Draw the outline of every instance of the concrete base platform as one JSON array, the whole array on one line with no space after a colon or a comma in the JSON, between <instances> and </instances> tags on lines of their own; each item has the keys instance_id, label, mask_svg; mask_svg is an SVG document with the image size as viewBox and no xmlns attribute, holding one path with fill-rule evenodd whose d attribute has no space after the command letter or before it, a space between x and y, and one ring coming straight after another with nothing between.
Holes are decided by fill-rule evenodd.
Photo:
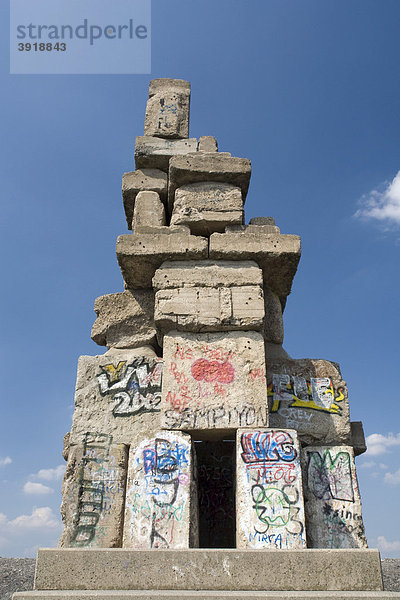
<instances>
[{"instance_id":1,"label":"concrete base platform","mask_svg":"<svg viewBox=\"0 0 400 600\"><path fill-rule=\"evenodd\" d=\"M157 590L157 594L149 594L159 596L161 590L170 590L181 596L179 591L211 590L212 595L218 591L295 591L383 591L380 557L378 550L324 550L320 549L284 550L189 549L185 550L77 549L39 549L35 577L35 590L103 590L134 590Z\"/></svg>"},{"instance_id":2,"label":"concrete base platform","mask_svg":"<svg viewBox=\"0 0 400 600\"><path fill-rule=\"evenodd\" d=\"M183 590L178 592L161 590L155 591L149 591L48 591L18 592L13 595L13 600L76 600L80 599L85 600L174 600L178 598L185 600L287 600L396 600L400 598L400 592L375 592L361 591L357 592L319 591L271 591L257 592L243 591L239 592L219 591L189 591Z\"/></svg>"}]
</instances>

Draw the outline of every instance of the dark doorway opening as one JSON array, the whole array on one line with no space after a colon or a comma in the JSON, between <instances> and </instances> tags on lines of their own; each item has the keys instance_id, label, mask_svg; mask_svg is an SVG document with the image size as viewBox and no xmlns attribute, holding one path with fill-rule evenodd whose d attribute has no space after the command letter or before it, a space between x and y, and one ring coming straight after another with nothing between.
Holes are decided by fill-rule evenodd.
<instances>
[{"instance_id":1,"label":"dark doorway opening","mask_svg":"<svg viewBox=\"0 0 400 600\"><path fill-rule=\"evenodd\" d=\"M220 441L207 441L195 442L197 462L197 477L199 512L199 548L235 548L236 543L235 486L236 461L235 456L235 440L222 440Z\"/></svg>"}]
</instances>

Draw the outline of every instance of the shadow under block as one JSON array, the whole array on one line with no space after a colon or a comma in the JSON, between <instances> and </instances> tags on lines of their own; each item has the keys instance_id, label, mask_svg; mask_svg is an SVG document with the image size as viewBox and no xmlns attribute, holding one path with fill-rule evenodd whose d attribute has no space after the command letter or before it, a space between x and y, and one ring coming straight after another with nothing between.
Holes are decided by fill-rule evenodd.
<instances>
[{"instance_id":1,"label":"shadow under block","mask_svg":"<svg viewBox=\"0 0 400 600\"><path fill-rule=\"evenodd\" d=\"M208 258L208 240L202 237L173 232L167 233L154 234L122 235L118 237L116 250L118 262L127 288L151 288L153 275L165 260L202 260Z\"/></svg>"},{"instance_id":2,"label":"shadow under block","mask_svg":"<svg viewBox=\"0 0 400 600\"><path fill-rule=\"evenodd\" d=\"M39 549L35 577L35 590L176 590L240 590L257 591L266 590L327 591L343 590L354 591L364 590L379 591L383 588L379 552L375 550L322 550L318 549L288 550L237 550L233 549L147 550L113 549L88 550L81 549Z\"/></svg>"}]
</instances>

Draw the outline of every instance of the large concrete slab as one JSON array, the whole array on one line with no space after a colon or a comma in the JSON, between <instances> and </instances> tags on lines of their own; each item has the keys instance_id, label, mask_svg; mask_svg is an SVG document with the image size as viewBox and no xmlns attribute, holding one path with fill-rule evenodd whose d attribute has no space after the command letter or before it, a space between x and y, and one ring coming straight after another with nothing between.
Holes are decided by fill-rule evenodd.
<instances>
[{"instance_id":1,"label":"large concrete slab","mask_svg":"<svg viewBox=\"0 0 400 600\"><path fill-rule=\"evenodd\" d=\"M311 591L307 592L299 591L219 591L193 591L181 590L178 597L187 600L219 600L223 599L232 600L349 600L397 600L400 596L400 592L367 592L363 591L357 592L342 591L338 592L326 591ZM176 600L178 594L172 590L142 591L138 590L126 591L81 591L43 591L19 592L13 595L13 600L100 600Z\"/></svg>"},{"instance_id":2,"label":"large concrete slab","mask_svg":"<svg viewBox=\"0 0 400 600\"><path fill-rule=\"evenodd\" d=\"M118 262L127 288L151 288L153 275L165 260L202 260L208 258L208 239L197 236L193 236L188 233L175 232L166 227L164 233L157 233L118 236L116 249Z\"/></svg>"},{"instance_id":3,"label":"large concrete slab","mask_svg":"<svg viewBox=\"0 0 400 600\"><path fill-rule=\"evenodd\" d=\"M128 446L123 444L111 445L111 436L95 433L88 433L85 437L84 444L72 447L69 452L68 461L62 487L63 500L61 509L64 525L64 530L59 542L59 547L99 547L103 548L122 547L122 537L128 450Z\"/></svg>"},{"instance_id":4,"label":"large concrete slab","mask_svg":"<svg viewBox=\"0 0 400 600\"><path fill-rule=\"evenodd\" d=\"M114 350L103 355L93 356L83 356L79 357L75 397L75 408L69 444L82 444L87 432L97 431L112 437L111 443L131 445L142 436L160 429L161 389L162 360L155 357L137 356L134 350Z\"/></svg>"},{"instance_id":5,"label":"large concrete slab","mask_svg":"<svg viewBox=\"0 0 400 600\"><path fill-rule=\"evenodd\" d=\"M200 333L196 334L172 332L164 337L164 371L162 389L162 427L166 429L178 429L194 431L204 439L209 439L241 427L263 428L268 426L265 373L264 340L262 334L250 331L244 332L214 333Z\"/></svg>"},{"instance_id":6,"label":"large concrete slab","mask_svg":"<svg viewBox=\"0 0 400 600\"><path fill-rule=\"evenodd\" d=\"M263 430L242 429L237 431L236 484L236 548L301 549L306 547L306 533L299 444L296 431L267 429Z\"/></svg>"},{"instance_id":7,"label":"large concrete slab","mask_svg":"<svg viewBox=\"0 0 400 600\"><path fill-rule=\"evenodd\" d=\"M152 282L156 290L154 319L157 326L163 335L172 330L192 332L213 332L238 330L247 331L252 330L261 331L264 326L264 302L262 284L262 273L256 264L249 261L240 262L218 261L170 261L165 263L157 270Z\"/></svg>"},{"instance_id":8,"label":"large concrete slab","mask_svg":"<svg viewBox=\"0 0 400 600\"><path fill-rule=\"evenodd\" d=\"M205 153L199 152L183 156L175 156L170 159L169 170L168 206L171 212L175 198L175 191L182 186L199 182L215 182L228 183L240 188L242 192L243 201L245 200L249 185L251 173L251 164L249 159L227 156L217 152Z\"/></svg>"},{"instance_id":9,"label":"large concrete slab","mask_svg":"<svg viewBox=\"0 0 400 600\"><path fill-rule=\"evenodd\" d=\"M226 227L243 224L244 216L242 194L241 189L228 183L208 182L202 182L185 185L176 190L171 220L171 224L178 225L186 225L190 227L191 232L197 235L209 235L215 232L224 232Z\"/></svg>"},{"instance_id":10,"label":"large concrete slab","mask_svg":"<svg viewBox=\"0 0 400 600\"><path fill-rule=\"evenodd\" d=\"M179 155L187 155L185 154L196 152L198 143L196 138L178 139L165 139L153 136L137 136L135 144L135 165L136 169L151 168L159 169L168 173L169 161L172 156Z\"/></svg>"},{"instance_id":11,"label":"large concrete slab","mask_svg":"<svg viewBox=\"0 0 400 600\"><path fill-rule=\"evenodd\" d=\"M191 500L192 474L193 468L191 440L189 435L179 432L162 431L151 438L143 439L138 446L131 446L129 455L127 489L124 526L123 547L140 549L161 548L189 548L193 531L197 534L196 522L192 520Z\"/></svg>"},{"instance_id":12,"label":"large concrete slab","mask_svg":"<svg viewBox=\"0 0 400 600\"><path fill-rule=\"evenodd\" d=\"M162 202L165 202L167 194L167 174L160 170L155 168L149 169L139 169L135 171L124 173L122 181L122 191L123 201L128 229L132 229L132 223L134 212L134 208L137 195L142 191L152 191L158 194Z\"/></svg>"},{"instance_id":13,"label":"large concrete slab","mask_svg":"<svg viewBox=\"0 0 400 600\"><path fill-rule=\"evenodd\" d=\"M309 446L303 449L302 456L303 467L304 493L306 502L307 536L309 546L313 548L367 548L367 542L363 522L360 493L357 480L353 448L349 446L327 446Z\"/></svg>"},{"instance_id":14,"label":"large concrete slab","mask_svg":"<svg viewBox=\"0 0 400 600\"><path fill-rule=\"evenodd\" d=\"M89 590L174 590L176 595L178 590L315 590L367 590L378 591L383 589L379 551L375 550L320 550L316 549L292 550L246 550L224 549L152 550L110 549L106 550L76 549L39 549L35 580L35 590L66 590L70 589Z\"/></svg>"},{"instance_id":15,"label":"large concrete slab","mask_svg":"<svg viewBox=\"0 0 400 600\"><path fill-rule=\"evenodd\" d=\"M293 279L296 272L301 253L300 238L295 235L286 235L258 232L262 227L254 226L254 231L247 230L227 233L213 233L209 239L209 259L254 260L263 271L264 281L279 297L283 307L290 292Z\"/></svg>"},{"instance_id":16,"label":"large concrete slab","mask_svg":"<svg viewBox=\"0 0 400 600\"><path fill-rule=\"evenodd\" d=\"M184 86L177 86L161 80L156 92L151 94L147 103L146 107L144 131L144 136L153 136L165 138L188 138L189 134L190 94L190 87ZM153 85L153 91L156 89Z\"/></svg>"},{"instance_id":17,"label":"large concrete slab","mask_svg":"<svg viewBox=\"0 0 400 600\"><path fill-rule=\"evenodd\" d=\"M92 327L91 338L99 345L118 348L131 348L155 344L156 338L156 330L154 322L154 293L152 289L142 290L126 290L121 293L109 294L99 297L95 300L94 309L98 317Z\"/></svg>"},{"instance_id":18,"label":"large concrete slab","mask_svg":"<svg viewBox=\"0 0 400 600\"><path fill-rule=\"evenodd\" d=\"M267 373L270 421L270 426L275 428L292 428L296 430L302 443L309 445L331 445L351 444L351 433L347 387L342 378L338 364L320 359L272 359L267 358Z\"/></svg>"}]
</instances>

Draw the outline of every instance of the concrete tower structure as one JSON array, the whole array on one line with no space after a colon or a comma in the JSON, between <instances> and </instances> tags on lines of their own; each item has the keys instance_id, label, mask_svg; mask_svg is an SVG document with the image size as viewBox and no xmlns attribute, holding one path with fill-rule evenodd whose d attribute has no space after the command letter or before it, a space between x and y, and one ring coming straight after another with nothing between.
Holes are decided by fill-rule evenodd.
<instances>
[{"instance_id":1,"label":"concrete tower structure","mask_svg":"<svg viewBox=\"0 0 400 600\"><path fill-rule=\"evenodd\" d=\"M245 226L244 207L251 174L251 161L219 151L214 137L189 138L190 84L184 80L158 79L150 83L143 136L136 137L135 170L123 175L122 193L128 233L117 238L117 258L124 281L125 291L96 298L92 340L108 349L103 354L79 358L73 424L65 439L66 474L64 478L62 511L64 530L57 550L39 550L34 592L17 593L14 598L156 598L178 593L187 597L243 596L321 598L383 598L379 552L367 549L354 458L366 449L361 423L350 421L348 392L338 364L322 359L292 359L283 348L283 313L300 257L300 237L281 233L272 217L256 217Z\"/></svg>"}]
</instances>

